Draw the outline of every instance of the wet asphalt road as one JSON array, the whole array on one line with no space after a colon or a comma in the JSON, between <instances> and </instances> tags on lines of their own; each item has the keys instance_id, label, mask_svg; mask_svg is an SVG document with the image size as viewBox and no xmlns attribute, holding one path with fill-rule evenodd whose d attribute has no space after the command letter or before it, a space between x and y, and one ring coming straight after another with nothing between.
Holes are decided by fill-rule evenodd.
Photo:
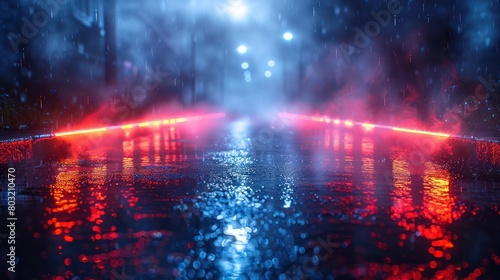
<instances>
[{"instance_id":1,"label":"wet asphalt road","mask_svg":"<svg viewBox=\"0 0 500 280\"><path fill-rule=\"evenodd\" d=\"M55 164L26 169L20 167L17 174L21 192L17 197L18 279L436 279L471 278L494 279L500 272L500 243L497 237L500 232L500 193L496 184L455 180L453 175L428 159L416 167L409 158L410 150L403 144L390 142L391 136L357 130L327 128L322 126L286 126L265 123L256 125L244 120L214 125L204 130L175 128L129 135L109 135L96 145L89 145L85 139L72 139L74 156Z\"/></svg>"}]
</instances>

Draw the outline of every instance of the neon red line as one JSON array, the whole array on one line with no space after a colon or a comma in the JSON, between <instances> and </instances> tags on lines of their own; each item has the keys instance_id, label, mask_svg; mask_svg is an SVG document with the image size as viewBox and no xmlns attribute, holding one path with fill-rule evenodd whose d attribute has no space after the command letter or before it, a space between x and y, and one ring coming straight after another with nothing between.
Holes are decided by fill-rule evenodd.
<instances>
[{"instance_id":1,"label":"neon red line","mask_svg":"<svg viewBox=\"0 0 500 280\"><path fill-rule=\"evenodd\" d=\"M407 132L411 133L427 135L443 137L448 137L451 135L449 134L437 132L432 132L420 130L408 129L404 128L392 127L392 130L396 131Z\"/></svg>"},{"instance_id":2,"label":"neon red line","mask_svg":"<svg viewBox=\"0 0 500 280\"><path fill-rule=\"evenodd\" d=\"M105 127L103 128L87 129L71 131L59 133L56 133L55 136L66 136L80 134L88 133L103 132L107 130L109 130Z\"/></svg>"},{"instance_id":3,"label":"neon red line","mask_svg":"<svg viewBox=\"0 0 500 280\"><path fill-rule=\"evenodd\" d=\"M69 136L73 135L93 133L114 130L123 129L121 130L131 129L137 127L148 127L153 125L156 126L179 123L191 121L197 121L206 119L219 118L226 116L224 113L217 113L215 114L211 114L195 116L175 118L162 120L157 120L135 123L120 125L111 126L98 128L85 129L63 132L59 132L54 134L55 137Z\"/></svg>"},{"instance_id":4,"label":"neon red line","mask_svg":"<svg viewBox=\"0 0 500 280\"><path fill-rule=\"evenodd\" d=\"M355 125L361 126L367 129L380 128L393 130L394 131L411 133L425 135L441 137L449 137L452 135L445 133L439 132L435 132L420 130L404 128L389 126L385 125L373 124L357 122L353 122L348 120L343 120L333 119L333 123L337 125L343 123L346 127L351 127ZM285 113L281 113L280 116L286 118L293 119L306 120L318 122L324 122L322 121L328 118L322 118L295 114Z\"/></svg>"}]
</instances>

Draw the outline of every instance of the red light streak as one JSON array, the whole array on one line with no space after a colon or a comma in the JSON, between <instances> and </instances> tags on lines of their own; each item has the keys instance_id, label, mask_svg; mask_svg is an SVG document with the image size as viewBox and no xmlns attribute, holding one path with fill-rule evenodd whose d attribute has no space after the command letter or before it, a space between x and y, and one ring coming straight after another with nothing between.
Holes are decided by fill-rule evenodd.
<instances>
[{"instance_id":1,"label":"red light streak","mask_svg":"<svg viewBox=\"0 0 500 280\"><path fill-rule=\"evenodd\" d=\"M379 128L388 129L399 132L403 132L417 134L432 136L441 137L445 137L447 138L453 136L450 134L439 132L433 132L429 131L412 129L396 127L384 125L364 123L358 122L354 122L347 120L340 120L336 119L332 122L337 125L341 123L348 127L351 127L355 125L364 127L365 129L370 130L374 128ZM285 118L301 120L306 120L318 122L322 122L326 119L331 120L327 118L321 118L309 116L295 114L285 113L281 113L280 116Z\"/></svg>"},{"instance_id":2,"label":"red light streak","mask_svg":"<svg viewBox=\"0 0 500 280\"><path fill-rule=\"evenodd\" d=\"M392 130L397 131L413 133L418 134L428 135L432 136L445 137L450 137L450 134L435 132L424 131L420 130L408 129L404 128L392 127Z\"/></svg>"},{"instance_id":3,"label":"red light streak","mask_svg":"<svg viewBox=\"0 0 500 280\"><path fill-rule=\"evenodd\" d=\"M54 134L55 137L70 136L74 135L94 133L115 130L126 130L138 127L160 126L162 124L172 124L209 119L225 117L225 113L215 113L217 114L198 115L200 116L183 117L174 119L156 120L137 123L133 123L129 124L119 125L104 127L99 128L85 129L63 132L59 132Z\"/></svg>"},{"instance_id":4,"label":"red light streak","mask_svg":"<svg viewBox=\"0 0 500 280\"><path fill-rule=\"evenodd\" d=\"M102 128L87 129L71 131L59 133L56 133L55 136L67 136L79 134L94 133L99 132L103 132L108 130L107 126Z\"/></svg>"}]
</instances>

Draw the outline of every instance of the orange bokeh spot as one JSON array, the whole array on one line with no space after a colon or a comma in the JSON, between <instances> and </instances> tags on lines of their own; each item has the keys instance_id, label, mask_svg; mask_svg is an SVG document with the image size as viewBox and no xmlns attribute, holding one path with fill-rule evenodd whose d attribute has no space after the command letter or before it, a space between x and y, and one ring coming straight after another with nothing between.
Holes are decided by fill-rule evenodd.
<instances>
[{"instance_id":1,"label":"orange bokeh spot","mask_svg":"<svg viewBox=\"0 0 500 280\"><path fill-rule=\"evenodd\" d=\"M79 260L84 263L88 262L88 259L86 255L82 254L79 256Z\"/></svg>"},{"instance_id":2,"label":"orange bokeh spot","mask_svg":"<svg viewBox=\"0 0 500 280\"><path fill-rule=\"evenodd\" d=\"M444 252L440 250L436 250L433 255L434 255L434 257L438 258L442 258L444 256Z\"/></svg>"},{"instance_id":3,"label":"orange bokeh spot","mask_svg":"<svg viewBox=\"0 0 500 280\"><path fill-rule=\"evenodd\" d=\"M440 240L436 240L431 243L434 247L452 248L454 247L453 243L448 240L444 239Z\"/></svg>"}]
</instances>

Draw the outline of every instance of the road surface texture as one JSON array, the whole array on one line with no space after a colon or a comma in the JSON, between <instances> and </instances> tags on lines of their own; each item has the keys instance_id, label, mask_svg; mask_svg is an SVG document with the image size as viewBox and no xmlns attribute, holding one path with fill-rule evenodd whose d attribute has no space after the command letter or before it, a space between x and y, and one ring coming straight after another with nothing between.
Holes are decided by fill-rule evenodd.
<instances>
[{"instance_id":1,"label":"road surface texture","mask_svg":"<svg viewBox=\"0 0 500 280\"><path fill-rule=\"evenodd\" d=\"M21 279L337 279L498 279L500 261L500 194L497 183L457 180L453 174L425 158L417 167L411 157L413 147L401 141L390 141L393 133L308 125L254 124L247 120L236 120L198 131L181 127L106 136L97 141L88 141L85 136L71 138L73 156L60 162L15 170L18 182L16 244L18 261L15 277ZM3 238L1 257L5 267L6 245ZM6 279L14 279L12 273L6 273ZM6 206L6 199L2 199L2 209ZM6 213L2 210L2 220L6 220Z\"/></svg>"}]
</instances>

